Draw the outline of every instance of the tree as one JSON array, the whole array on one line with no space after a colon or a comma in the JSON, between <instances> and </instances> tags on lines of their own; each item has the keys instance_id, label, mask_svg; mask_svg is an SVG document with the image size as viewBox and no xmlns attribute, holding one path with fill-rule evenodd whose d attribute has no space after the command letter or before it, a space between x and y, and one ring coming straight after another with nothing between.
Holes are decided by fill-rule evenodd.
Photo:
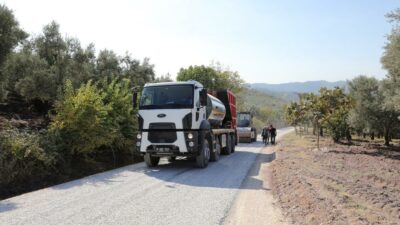
<instances>
[{"instance_id":1,"label":"tree","mask_svg":"<svg viewBox=\"0 0 400 225\"><path fill-rule=\"evenodd\" d=\"M352 106L352 102L349 96L345 93L343 89L337 87L333 89L321 88L320 91L320 95L318 98L318 110L321 115L322 124L326 127L331 134L334 141L336 142L343 138L347 138L347 140L351 141L350 131L350 127L347 122L349 110L350 110Z\"/></svg>"},{"instance_id":2,"label":"tree","mask_svg":"<svg viewBox=\"0 0 400 225\"><path fill-rule=\"evenodd\" d=\"M27 38L28 35L21 29L19 27L19 23L15 18L11 10L4 5L0 5L0 65L2 65L7 57L18 43Z\"/></svg>"},{"instance_id":3,"label":"tree","mask_svg":"<svg viewBox=\"0 0 400 225\"><path fill-rule=\"evenodd\" d=\"M74 91L71 81L67 80L63 97L61 100L56 103L55 111L57 113L52 122L50 128L50 132L61 137L61 144L57 147L63 150L67 156L70 155L86 155L93 152L102 146L111 145L115 133L107 119L111 105L103 103L104 95L91 81L82 85L78 90Z\"/></svg>"},{"instance_id":4,"label":"tree","mask_svg":"<svg viewBox=\"0 0 400 225\"><path fill-rule=\"evenodd\" d=\"M18 22L15 18L11 10L4 5L0 5L0 100L4 99L7 93L5 89L7 84L8 78L9 77L5 76L1 69L8 56L12 51L18 43L27 38L28 35L21 29L20 30Z\"/></svg>"},{"instance_id":5,"label":"tree","mask_svg":"<svg viewBox=\"0 0 400 225\"><path fill-rule=\"evenodd\" d=\"M317 130L317 145L319 149L319 136L322 135L322 127L326 128L332 136L333 140L336 142L343 138L350 139L350 128L347 122L348 113L352 105L351 98L340 88L329 89L325 88L321 88L318 95L311 93L300 94L300 103L293 102L287 107L285 112L288 123L294 126L301 124L305 124L312 122L314 126L314 131Z\"/></svg>"},{"instance_id":6,"label":"tree","mask_svg":"<svg viewBox=\"0 0 400 225\"><path fill-rule=\"evenodd\" d=\"M203 84L206 88L214 90L220 88L222 84L220 82L218 78L218 74L213 68L204 66L205 65L200 65L202 66L190 66L187 68L181 68L177 76L177 81L180 81L195 80Z\"/></svg>"},{"instance_id":7,"label":"tree","mask_svg":"<svg viewBox=\"0 0 400 225\"><path fill-rule=\"evenodd\" d=\"M127 54L120 60L121 68L122 72L121 73L122 77L130 80L132 86L143 86L145 83L153 81L155 79L154 66L155 65L150 64L150 60L147 58L144 59L142 63L138 60L134 59L128 54Z\"/></svg>"},{"instance_id":8,"label":"tree","mask_svg":"<svg viewBox=\"0 0 400 225\"><path fill-rule=\"evenodd\" d=\"M349 86L349 91L351 96L355 102L354 106L350 113L350 118L349 122L355 129L358 133L363 133L380 132L379 127L380 119L382 115L381 108L381 104L383 100L383 97L379 87L379 81L373 77L359 76L348 82Z\"/></svg>"},{"instance_id":9,"label":"tree","mask_svg":"<svg viewBox=\"0 0 400 225\"><path fill-rule=\"evenodd\" d=\"M375 133L375 132L384 134L385 140L385 144L388 145L390 141L390 135L393 129L399 123L396 117L400 114L395 110L395 106L387 99L391 99L396 89L392 87L394 84L388 80L379 81L375 78L363 76L359 76L349 82L349 87L350 95L354 101L354 106L350 112L349 120L351 125L360 132Z\"/></svg>"},{"instance_id":10,"label":"tree","mask_svg":"<svg viewBox=\"0 0 400 225\"><path fill-rule=\"evenodd\" d=\"M162 75L158 77L155 78L155 82L159 83L160 82L171 82L173 81L170 74L168 72L166 75Z\"/></svg>"},{"instance_id":11,"label":"tree","mask_svg":"<svg viewBox=\"0 0 400 225\"><path fill-rule=\"evenodd\" d=\"M389 79L391 79L394 84L389 88L393 88L393 96L386 99L386 100L391 102L397 111L400 111L400 9L396 9L398 10L393 11L386 15L386 16L393 25L392 31L387 37L387 41L384 47L384 52L382 56L381 61L383 68L387 70Z\"/></svg>"},{"instance_id":12,"label":"tree","mask_svg":"<svg viewBox=\"0 0 400 225\"><path fill-rule=\"evenodd\" d=\"M200 65L202 66L190 66L186 69L182 68L179 71L176 79L179 81L195 80L203 84L207 88L211 90L228 89L233 90L234 92L238 92L243 89L244 81L240 77L240 75L236 72L231 71L227 70L224 70L220 68L215 69L215 68L208 66Z\"/></svg>"},{"instance_id":13,"label":"tree","mask_svg":"<svg viewBox=\"0 0 400 225\"><path fill-rule=\"evenodd\" d=\"M393 98L398 92L397 83L393 83L391 80L385 79L381 81L380 89L384 98L383 104L381 105L381 109L384 114L381 118L382 128L384 132L385 146L390 144L392 132L399 127L400 123L400 112L398 106L399 102L393 102Z\"/></svg>"},{"instance_id":14,"label":"tree","mask_svg":"<svg viewBox=\"0 0 400 225\"><path fill-rule=\"evenodd\" d=\"M120 61L117 55L112 51L106 49L100 51L96 60L96 71L97 79L101 79L105 77L110 81L114 77L121 73L121 69L119 65Z\"/></svg>"}]
</instances>

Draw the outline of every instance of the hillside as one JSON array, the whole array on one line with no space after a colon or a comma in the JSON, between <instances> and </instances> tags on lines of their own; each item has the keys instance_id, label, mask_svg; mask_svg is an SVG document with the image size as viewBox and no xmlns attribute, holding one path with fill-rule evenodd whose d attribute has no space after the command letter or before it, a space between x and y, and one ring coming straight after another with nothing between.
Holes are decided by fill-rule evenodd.
<instances>
[{"instance_id":1,"label":"hillside","mask_svg":"<svg viewBox=\"0 0 400 225\"><path fill-rule=\"evenodd\" d=\"M249 84L249 87L268 94L274 96L278 96L278 97L287 101L296 101L298 98L297 93L314 92L314 93L318 92L321 87L325 87L329 88L340 87L347 88L347 81L341 81L331 82L327 81L321 80L319 81L295 82L276 84L261 83L257 83Z\"/></svg>"},{"instance_id":2,"label":"hillside","mask_svg":"<svg viewBox=\"0 0 400 225\"><path fill-rule=\"evenodd\" d=\"M285 127L286 123L284 119L284 108L288 101L279 97L268 94L254 89L249 88L244 90L238 94L238 103L239 111L255 111L255 116L253 121L258 130L261 130L261 128L268 124L272 124L277 127Z\"/></svg>"},{"instance_id":3,"label":"hillside","mask_svg":"<svg viewBox=\"0 0 400 225\"><path fill-rule=\"evenodd\" d=\"M243 100L244 104L244 108L249 108L253 106L258 107L268 107L272 109L282 109L283 106L289 102L289 101L273 95L255 89L249 88L250 89L246 89L239 94L239 98Z\"/></svg>"}]
</instances>

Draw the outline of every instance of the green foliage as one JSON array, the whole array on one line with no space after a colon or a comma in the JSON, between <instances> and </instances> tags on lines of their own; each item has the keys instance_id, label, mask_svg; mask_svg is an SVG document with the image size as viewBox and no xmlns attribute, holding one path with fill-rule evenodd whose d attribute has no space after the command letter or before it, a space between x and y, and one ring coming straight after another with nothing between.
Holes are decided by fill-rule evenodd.
<instances>
[{"instance_id":1,"label":"green foliage","mask_svg":"<svg viewBox=\"0 0 400 225\"><path fill-rule=\"evenodd\" d=\"M329 89L325 88L321 88L318 96L311 93L300 94L300 103L293 102L285 109L285 117L288 123L294 126L311 123L313 124L314 129L318 129L323 126L330 132L334 141L338 141L343 138L349 138L350 134L350 127L347 122L349 111L352 106L352 102L349 96L340 88Z\"/></svg>"},{"instance_id":2,"label":"green foliage","mask_svg":"<svg viewBox=\"0 0 400 225\"><path fill-rule=\"evenodd\" d=\"M25 131L19 131L15 129L0 130L0 195L6 195L19 192L25 188L35 184L35 182L51 177L56 172L55 168L58 156L56 152L50 152L43 148L41 143L42 139L40 135L36 133L29 133Z\"/></svg>"},{"instance_id":3,"label":"green foliage","mask_svg":"<svg viewBox=\"0 0 400 225\"><path fill-rule=\"evenodd\" d=\"M117 76L120 77L130 80L132 86L143 86L144 84L148 82L152 82L155 78L154 67L154 65L150 64L150 60L146 57L142 62L138 61L140 60L132 59L130 55L126 55L120 60L121 74Z\"/></svg>"},{"instance_id":4,"label":"green foliage","mask_svg":"<svg viewBox=\"0 0 400 225\"><path fill-rule=\"evenodd\" d=\"M154 82L158 83L163 82L171 82L174 80L170 77L172 76L168 73L166 75L162 75L158 77L155 78Z\"/></svg>"},{"instance_id":5,"label":"green foliage","mask_svg":"<svg viewBox=\"0 0 400 225\"><path fill-rule=\"evenodd\" d=\"M127 153L132 152L135 145L135 135L137 131L137 122L135 114L132 103L132 93L130 87L129 80L125 79L119 82L115 78L111 83L105 86L104 91L104 96L103 103L109 106L108 114L107 119L107 124L111 125L114 132L113 139L109 147L113 149L122 151L123 153Z\"/></svg>"},{"instance_id":6,"label":"green foliage","mask_svg":"<svg viewBox=\"0 0 400 225\"><path fill-rule=\"evenodd\" d=\"M393 89L392 95L387 97L386 100L388 103L393 105L396 111L400 112L400 8L390 13L386 16L393 25L393 28L391 32L387 37L387 41L384 47L384 52L382 56L381 61L383 68L387 70L389 78L394 84L389 87Z\"/></svg>"},{"instance_id":7,"label":"green foliage","mask_svg":"<svg viewBox=\"0 0 400 225\"><path fill-rule=\"evenodd\" d=\"M4 5L0 5L0 66L4 62L7 56L13 49L16 45L27 37L27 34L23 30L19 28L19 23L15 18L12 11Z\"/></svg>"},{"instance_id":8,"label":"green foliage","mask_svg":"<svg viewBox=\"0 0 400 225\"><path fill-rule=\"evenodd\" d=\"M120 81L114 78L109 85L105 80L97 84L90 81L74 91L71 82L67 80L63 98L57 102L55 107L56 115L53 119L51 124L50 133L54 135L59 135L62 141L59 145L60 148L67 152L68 155L88 155L96 152L104 148L112 150L115 155L114 150L119 150L124 153L128 153L132 151L134 144L136 129L136 122L131 100L132 96L128 79Z\"/></svg>"},{"instance_id":9,"label":"green foliage","mask_svg":"<svg viewBox=\"0 0 400 225\"><path fill-rule=\"evenodd\" d=\"M217 73L213 68L204 66L205 65L200 65L202 66L190 66L186 69L182 68L180 70L178 73L177 77L177 81L181 81L194 80L199 82L205 86L203 87L205 87L211 90L220 89L223 85L220 80Z\"/></svg>"},{"instance_id":10,"label":"green foliage","mask_svg":"<svg viewBox=\"0 0 400 225\"><path fill-rule=\"evenodd\" d=\"M103 103L104 95L91 81L83 85L75 92L70 81L67 81L65 88L65 94L61 101L57 102L55 109L57 113L53 120L50 128L50 132L59 134L64 142L61 148L71 150L70 154L80 154L85 155L93 152L100 147L106 145L110 145L115 134L112 125L108 123L107 117L110 110L110 106Z\"/></svg>"},{"instance_id":11,"label":"green foliage","mask_svg":"<svg viewBox=\"0 0 400 225\"><path fill-rule=\"evenodd\" d=\"M396 91L395 85L396 84L388 80L379 81L374 78L363 76L359 76L349 82L350 95L354 100L355 104L350 113L350 123L358 133L374 133L383 134L385 138L385 144L389 144L390 139L390 135L394 128L400 125L397 118L400 114L396 109L396 103L392 101Z\"/></svg>"},{"instance_id":12,"label":"green foliage","mask_svg":"<svg viewBox=\"0 0 400 225\"><path fill-rule=\"evenodd\" d=\"M236 72L231 71L222 69L221 66L215 67L200 65L202 66L190 66L187 68L181 68L177 76L177 81L181 81L194 80L199 82L203 84L207 89L212 90L229 89L237 93L243 88L244 82L240 77L240 75Z\"/></svg>"},{"instance_id":13,"label":"green foliage","mask_svg":"<svg viewBox=\"0 0 400 225\"><path fill-rule=\"evenodd\" d=\"M18 21L14 18L13 12L4 5L0 4L0 101L6 97L7 93L7 88L6 88L8 81L8 77L4 75L2 71L2 67L8 56L11 53L15 46L27 37L27 34L21 29L19 27Z\"/></svg>"},{"instance_id":14,"label":"green foliage","mask_svg":"<svg viewBox=\"0 0 400 225\"><path fill-rule=\"evenodd\" d=\"M365 132L363 133L379 132L379 127L380 119L383 115L383 112L381 110L381 105L383 101L383 97L378 80L374 78L370 78L365 76L358 76L349 82L349 91L351 96L355 102L354 106L350 113L351 114L349 122L358 133Z\"/></svg>"},{"instance_id":15,"label":"green foliage","mask_svg":"<svg viewBox=\"0 0 400 225\"><path fill-rule=\"evenodd\" d=\"M109 79L119 74L120 74L121 70L119 66L119 59L117 55L112 51L106 49L101 51L100 51L98 56L96 60L96 71L97 75L100 79L105 77Z\"/></svg>"},{"instance_id":16,"label":"green foliage","mask_svg":"<svg viewBox=\"0 0 400 225\"><path fill-rule=\"evenodd\" d=\"M123 57L116 55L113 51L107 50L101 50L96 58L95 53L94 45L91 44L86 47L82 47L78 39L63 37L60 33L58 23L52 22L43 28L43 33L31 40L25 42L20 50L12 54L5 63L3 71L3 75L8 82L1 82L0 87L10 92L14 92L22 97L29 102L40 101L49 105L53 105L63 91L63 86L66 80L70 80L73 88L78 88L84 83L90 80L101 81L105 80L109 83L114 79L128 79L131 86L142 86L147 82L154 80L154 66L149 63L149 59L145 58L142 63L138 60L134 59L128 54Z\"/></svg>"}]
</instances>

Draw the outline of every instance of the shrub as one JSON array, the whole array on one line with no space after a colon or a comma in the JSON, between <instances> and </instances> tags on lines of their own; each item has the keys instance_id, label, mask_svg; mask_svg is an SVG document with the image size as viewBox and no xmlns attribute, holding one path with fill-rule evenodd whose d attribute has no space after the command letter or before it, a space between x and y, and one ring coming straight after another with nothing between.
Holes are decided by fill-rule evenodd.
<instances>
[{"instance_id":1,"label":"shrub","mask_svg":"<svg viewBox=\"0 0 400 225\"><path fill-rule=\"evenodd\" d=\"M114 141L115 131L107 118L110 110L110 106L103 103L104 95L91 81L83 85L75 92L73 89L71 81L67 81L65 87L65 93L62 99L56 103L55 109L56 114L50 126L50 134L57 135L61 137L61 143L59 143L58 148L60 148L68 155L73 155L78 154L86 155L93 152L100 147L109 145Z\"/></svg>"},{"instance_id":2,"label":"shrub","mask_svg":"<svg viewBox=\"0 0 400 225\"><path fill-rule=\"evenodd\" d=\"M114 131L114 139L109 147L114 150L118 150L123 153L127 153L133 150L135 138L135 136L137 129L136 117L134 115L134 111L132 105L132 94L130 88L130 82L127 78L120 81L115 79L109 84L104 85L104 104L109 106L108 111L107 124L112 126L112 130Z\"/></svg>"},{"instance_id":3,"label":"shrub","mask_svg":"<svg viewBox=\"0 0 400 225\"><path fill-rule=\"evenodd\" d=\"M0 131L0 196L17 193L38 186L36 185L44 180L50 180L49 177L53 176L58 156L56 152L49 152L41 147L41 135L37 133L29 133L25 131L19 131L16 129L9 129Z\"/></svg>"}]
</instances>

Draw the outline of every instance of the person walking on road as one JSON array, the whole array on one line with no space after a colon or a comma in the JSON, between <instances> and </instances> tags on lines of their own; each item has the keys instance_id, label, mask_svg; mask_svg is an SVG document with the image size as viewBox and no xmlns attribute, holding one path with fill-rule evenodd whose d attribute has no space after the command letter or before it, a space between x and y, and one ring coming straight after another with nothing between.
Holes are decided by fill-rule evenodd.
<instances>
[{"instance_id":1,"label":"person walking on road","mask_svg":"<svg viewBox=\"0 0 400 225\"><path fill-rule=\"evenodd\" d=\"M275 140L277 133L276 128L271 124L269 128L271 139L271 144L275 144Z\"/></svg>"},{"instance_id":2,"label":"person walking on road","mask_svg":"<svg viewBox=\"0 0 400 225\"><path fill-rule=\"evenodd\" d=\"M266 146L269 142L269 135L270 137L269 133L269 130L267 126L265 126L262 131L263 142Z\"/></svg>"}]
</instances>

